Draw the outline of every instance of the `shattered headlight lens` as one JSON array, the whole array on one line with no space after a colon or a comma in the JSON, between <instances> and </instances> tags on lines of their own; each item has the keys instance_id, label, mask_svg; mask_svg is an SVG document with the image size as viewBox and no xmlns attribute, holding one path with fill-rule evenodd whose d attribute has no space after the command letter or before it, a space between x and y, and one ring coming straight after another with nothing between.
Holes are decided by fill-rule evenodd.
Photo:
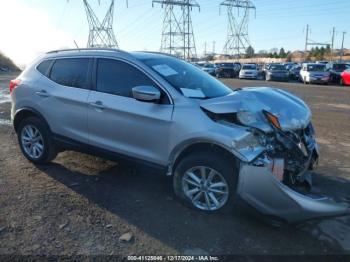
<instances>
[{"instance_id":1,"label":"shattered headlight lens","mask_svg":"<svg viewBox=\"0 0 350 262\"><path fill-rule=\"evenodd\" d=\"M252 133L250 133L245 136L238 139L236 139L232 140L232 144L233 150L237 152L245 161L249 162L262 153L265 149L262 145L257 136L256 136Z\"/></svg>"},{"instance_id":2,"label":"shattered headlight lens","mask_svg":"<svg viewBox=\"0 0 350 262\"><path fill-rule=\"evenodd\" d=\"M244 149L250 149L261 146L261 142L259 141L258 137L251 133L250 134L242 138L238 139L234 139L232 142L233 147L234 147L239 150Z\"/></svg>"},{"instance_id":3,"label":"shattered headlight lens","mask_svg":"<svg viewBox=\"0 0 350 262\"><path fill-rule=\"evenodd\" d=\"M249 111L244 111L246 110L237 112L237 118L240 123L244 125L249 126L257 122L257 119L254 113Z\"/></svg>"}]
</instances>

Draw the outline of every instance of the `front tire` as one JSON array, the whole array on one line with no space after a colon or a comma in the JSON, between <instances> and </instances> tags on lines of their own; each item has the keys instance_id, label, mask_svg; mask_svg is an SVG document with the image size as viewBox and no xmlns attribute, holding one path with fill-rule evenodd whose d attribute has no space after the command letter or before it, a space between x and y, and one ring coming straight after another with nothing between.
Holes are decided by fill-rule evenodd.
<instances>
[{"instance_id":1,"label":"front tire","mask_svg":"<svg viewBox=\"0 0 350 262\"><path fill-rule=\"evenodd\" d=\"M234 201L236 194L238 176L235 169L235 163L228 158L208 153L195 153L183 158L176 167L173 178L173 185L176 196L186 205L195 209L208 213L226 213L232 211L234 207Z\"/></svg>"},{"instance_id":2,"label":"front tire","mask_svg":"<svg viewBox=\"0 0 350 262\"><path fill-rule=\"evenodd\" d=\"M48 127L45 122L40 119L36 117L30 117L23 120L19 125L17 134L20 147L22 152L27 159L35 164L44 164L49 162L55 158L57 154L52 140L50 131Z\"/></svg>"}]
</instances>

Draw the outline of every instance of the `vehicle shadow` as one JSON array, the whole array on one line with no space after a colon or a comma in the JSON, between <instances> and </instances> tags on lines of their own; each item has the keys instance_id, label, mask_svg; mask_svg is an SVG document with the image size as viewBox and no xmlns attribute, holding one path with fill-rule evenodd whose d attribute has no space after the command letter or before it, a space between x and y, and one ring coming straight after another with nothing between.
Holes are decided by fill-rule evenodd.
<instances>
[{"instance_id":1,"label":"vehicle shadow","mask_svg":"<svg viewBox=\"0 0 350 262\"><path fill-rule=\"evenodd\" d=\"M209 215L185 207L175 199L172 189L172 182L171 178L143 169L134 169L129 166L116 164L98 171L97 175L91 175L70 169L59 163L53 163L38 168L52 178L70 188L83 197L123 219L159 241L182 253L192 249L200 249L212 254L292 254L323 253L325 249L324 245L304 232L293 226L288 226L277 229L270 226L263 222L257 214L240 201L237 201L237 209L234 213L225 215Z\"/></svg>"}]
</instances>

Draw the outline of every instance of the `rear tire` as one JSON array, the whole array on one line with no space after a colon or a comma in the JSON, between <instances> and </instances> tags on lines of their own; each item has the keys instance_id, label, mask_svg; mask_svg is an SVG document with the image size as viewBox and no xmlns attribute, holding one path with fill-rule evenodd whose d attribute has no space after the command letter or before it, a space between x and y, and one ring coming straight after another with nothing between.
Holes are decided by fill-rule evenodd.
<instances>
[{"instance_id":1,"label":"rear tire","mask_svg":"<svg viewBox=\"0 0 350 262\"><path fill-rule=\"evenodd\" d=\"M35 164L43 164L47 163L51 161L55 158L57 154L52 138L49 128L45 122L40 119L36 117L30 117L24 119L19 125L17 134L20 147L22 152L27 159Z\"/></svg>"},{"instance_id":2,"label":"rear tire","mask_svg":"<svg viewBox=\"0 0 350 262\"><path fill-rule=\"evenodd\" d=\"M195 153L187 156L181 160L175 169L173 179L174 192L183 204L192 208L208 213L227 213L233 210L234 206L234 202L236 195L238 176L234 163L227 157L204 152L202 153ZM196 177L194 180L188 174L193 173ZM206 180L201 176L204 169ZM191 192L195 192L191 196Z\"/></svg>"}]
</instances>

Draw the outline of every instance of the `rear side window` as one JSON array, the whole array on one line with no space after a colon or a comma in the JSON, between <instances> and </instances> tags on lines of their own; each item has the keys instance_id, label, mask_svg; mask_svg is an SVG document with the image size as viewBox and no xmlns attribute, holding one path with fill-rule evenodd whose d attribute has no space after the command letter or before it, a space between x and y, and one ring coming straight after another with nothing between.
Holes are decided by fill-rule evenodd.
<instances>
[{"instance_id":1,"label":"rear side window","mask_svg":"<svg viewBox=\"0 0 350 262\"><path fill-rule=\"evenodd\" d=\"M96 87L97 91L126 97L132 97L132 88L138 86L146 85L151 86L155 86L154 82L148 78L145 74L140 71L127 63L115 60L109 59L98 59L97 80L97 85Z\"/></svg>"},{"instance_id":2,"label":"rear side window","mask_svg":"<svg viewBox=\"0 0 350 262\"><path fill-rule=\"evenodd\" d=\"M61 85L85 89L89 89L88 76L89 58L68 58L66 59L60 59L56 60L51 70L50 79L57 83Z\"/></svg>"},{"instance_id":3,"label":"rear side window","mask_svg":"<svg viewBox=\"0 0 350 262\"><path fill-rule=\"evenodd\" d=\"M52 62L52 60L46 60L42 62L37 66L37 70L41 73L46 76L48 75L48 71L50 66Z\"/></svg>"}]
</instances>

